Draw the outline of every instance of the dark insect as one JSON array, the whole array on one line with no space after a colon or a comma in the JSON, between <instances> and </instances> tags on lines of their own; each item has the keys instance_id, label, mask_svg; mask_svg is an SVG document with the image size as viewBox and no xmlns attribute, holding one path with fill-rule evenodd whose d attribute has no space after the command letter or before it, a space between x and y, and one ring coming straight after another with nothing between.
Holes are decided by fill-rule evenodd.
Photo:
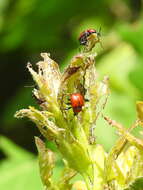
<instances>
[{"instance_id":1,"label":"dark insect","mask_svg":"<svg viewBox=\"0 0 143 190\"><path fill-rule=\"evenodd\" d=\"M96 30L92 29L89 29L84 31L80 34L79 39L80 45L86 45L88 40L87 38L92 34L94 33L98 34L98 32ZM99 34L100 34L101 33L99 33Z\"/></svg>"}]
</instances>

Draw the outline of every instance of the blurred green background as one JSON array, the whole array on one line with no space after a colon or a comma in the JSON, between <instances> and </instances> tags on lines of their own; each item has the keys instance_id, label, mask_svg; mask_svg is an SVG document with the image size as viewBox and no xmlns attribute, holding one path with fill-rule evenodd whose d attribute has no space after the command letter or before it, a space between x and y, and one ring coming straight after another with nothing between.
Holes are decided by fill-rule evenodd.
<instances>
[{"instance_id":1,"label":"blurred green background","mask_svg":"<svg viewBox=\"0 0 143 190\"><path fill-rule=\"evenodd\" d=\"M26 120L16 120L13 116L16 110L35 104L31 94L33 83L30 75L26 69L26 63L29 61L34 64L41 59L40 52L50 52L53 59L58 62L62 70L69 62L73 55L79 52L79 46L78 39L79 33L88 28L102 29L102 40L103 48L99 45L95 46L98 53L96 61L98 72L101 79L105 75L109 75L110 79L111 94L105 110L105 114L128 127L133 123L136 117L136 110L135 101L143 99L143 23L142 0L92 0L88 1L70 0L0 0L0 78L1 84L0 93L1 97L0 132L0 189L7 190L33 190L38 190L42 188L38 171L37 157L37 152L34 143L34 136L41 136L33 123ZM103 144L107 152L115 141L117 136L114 130L106 124L103 120L99 119L97 124L96 131L97 141ZM57 167L55 170L55 179L59 175L62 164L58 155L57 160ZM57 151L51 144L47 144L55 151Z\"/></svg>"}]
</instances>

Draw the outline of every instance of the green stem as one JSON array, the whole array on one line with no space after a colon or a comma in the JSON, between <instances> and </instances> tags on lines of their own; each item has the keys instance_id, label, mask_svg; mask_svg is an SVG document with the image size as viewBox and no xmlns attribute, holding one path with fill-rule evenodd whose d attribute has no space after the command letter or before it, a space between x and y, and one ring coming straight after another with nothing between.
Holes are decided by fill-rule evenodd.
<instances>
[{"instance_id":1,"label":"green stem","mask_svg":"<svg viewBox=\"0 0 143 190\"><path fill-rule=\"evenodd\" d=\"M90 179L89 175L85 173L82 174L82 175L86 184L87 188L87 190L94 190L93 187L93 186Z\"/></svg>"},{"instance_id":2,"label":"green stem","mask_svg":"<svg viewBox=\"0 0 143 190\"><path fill-rule=\"evenodd\" d=\"M91 166L90 170L89 170L87 174L87 172L83 174L82 175L84 179L88 190L102 190L103 188L103 181L101 181L103 178L103 172L101 168L99 167L97 163L93 163ZM100 171L98 175L100 176L97 176L97 167L99 172ZM101 177L101 179L98 178Z\"/></svg>"}]
</instances>

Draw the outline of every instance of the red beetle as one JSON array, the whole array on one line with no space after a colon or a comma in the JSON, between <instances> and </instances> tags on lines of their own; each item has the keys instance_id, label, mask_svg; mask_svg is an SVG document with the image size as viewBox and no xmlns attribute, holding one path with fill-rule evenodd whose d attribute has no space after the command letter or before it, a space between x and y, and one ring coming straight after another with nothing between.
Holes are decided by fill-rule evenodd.
<instances>
[{"instance_id":1,"label":"red beetle","mask_svg":"<svg viewBox=\"0 0 143 190\"><path fill-rule=\"evenodd\" d=\"M74 93L70 95L70 101L74 114L75 114L79 113L82 109L82 108L84 105L84 97L79 93Z\"/></svg>"},{"instance_id":2,"label":"red beetle","mask_svg":"<svg viewBox=\"0 0 143 190\"><path fill-rule=\"evenodd\" d=\"M100 33L93 29L89 29L84 31L80 34L79 39L80 45L86 45L87 43L87 38L93 33L97 33L99 36Z\"/></svg>"}]
</instances>

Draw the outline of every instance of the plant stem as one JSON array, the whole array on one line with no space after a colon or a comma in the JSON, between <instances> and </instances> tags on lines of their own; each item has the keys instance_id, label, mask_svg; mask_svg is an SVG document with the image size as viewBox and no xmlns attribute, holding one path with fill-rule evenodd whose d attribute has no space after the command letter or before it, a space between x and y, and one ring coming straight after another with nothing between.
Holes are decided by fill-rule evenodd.
<instances>
[{"instance_id":1,"label":"plant stem","mask_svg":"<svg viewBox=\"0 0 143 190\"><path fill-rule=\"evenodd\" d=\"M91 180L88 174L84 173L82 175L85 181L87 188L87 190L94 190L93 187Z\"/></svg>"}]
</instances>

